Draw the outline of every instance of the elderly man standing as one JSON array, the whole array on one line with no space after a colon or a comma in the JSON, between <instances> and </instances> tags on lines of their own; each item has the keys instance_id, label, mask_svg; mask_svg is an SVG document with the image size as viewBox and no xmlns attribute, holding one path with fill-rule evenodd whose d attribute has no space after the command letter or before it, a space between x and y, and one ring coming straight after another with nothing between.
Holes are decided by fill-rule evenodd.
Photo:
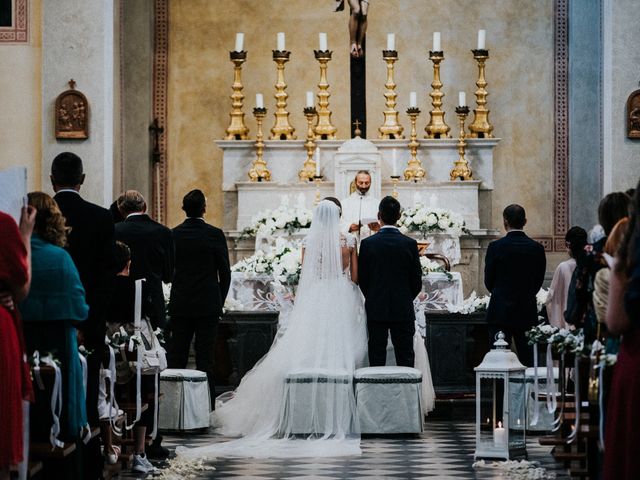
<instances>
[{"instance_id":1,"label":"elderly man standing","mask_svg":"<svg viewBox=\"0 0 640 480\"><path fill-rule=\"evenodd\" d=\"M360 170L356 175L354 181L356 189L352 194L341 200L342 208L342 219L341 228L346 232L354 234L358 239L358 241L368 237L380 229L380 225L377 220L379 200L374 197L370 192L371 182L371 176L369 172L365 170Z\"/></svg>"},{"instance_id":2,"label":"elderly man standing","mask_svg":"<svg viewBox=\"0 0 640 480\"><path fill-rule=\"evenodd\" d=\"M205 222L206 198L201 190L192 190L184 196L182 207L187 217L185 221L172 230L176 256L176 267L172 285L169 308L172 336L168 354L168 368L186 368L188 359L190 345L195 333L196 368L207 373L212 408L214 406L215 388L213 373L215 336L225 300L230 287L231 275L227 244L223 231Z\"/></svg>"}]
</instances>

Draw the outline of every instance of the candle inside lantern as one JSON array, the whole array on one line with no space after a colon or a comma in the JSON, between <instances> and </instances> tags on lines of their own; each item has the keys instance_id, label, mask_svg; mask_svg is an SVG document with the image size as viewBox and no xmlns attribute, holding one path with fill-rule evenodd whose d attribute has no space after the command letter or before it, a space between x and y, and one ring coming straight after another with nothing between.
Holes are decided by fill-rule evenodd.
<instances>
[{"instance_id":1,"label":"candle inside lantern","mask_svg":"<svg viewBox=\"0 0 640 480\"><path fill-rule=\"evenodd\" d=\"M315 158L316 170L316 174L315 172L316 177L320 177L320 149L321 148L317 147L315 153Z\"/></svg>"},{"instance_id":2,"label":"candle inside lantern","mask_svg":"<svg viewBox=\"0 0 640 480\"><path fill-rule=\"evenodd\" d=\"M285 51L285 33L283 32L278 32L277 35L277 50L280 51Z\"/></svg>"},{"instance_id":3,"label":"candle inside lantern","mask_svg":"<svg viewBox=\"0 0 640 480\"><path fill-rule=\"evenodd\" d=\"M392 174L393 176L397 176L397 156L396 149L393 149L392 152Z\"/></svg>"},{"instance_id":4,"label":"candle inside lantern","mask_svg":"<svg viewBox=\"0 0 640 480\"><path fill-rule=\"evenodd\" d=\"M395 34L393 33L388 33L387 38L387 50L388 50L392 51L395 50Z\"/></svg>"},{"instance_id":5,"label":"candle inside lantern","mask_svg":"<svg viewBox=\"0 0 640 480\"><path fill-rule=\"evenodd\" d=\"M415 92L410 92L410 100L409 104L410 108L416 108L417 106L417 93Z\"/></svg>"},{"instance_id":6,"label":"candle inside lantern","mask_svg":"<svg viewBox=\"0 0 640 480\"><path fill-rule=\"evenodd\" d=\"M327 51L328 49L327 34L325 33L319 33L319 50L322 51Z\"/></svg>"},{"instance_id":7,"label":"candle inside lantern","mask_svg":"<svg viewBox=\"0 0 640 480\"><path fill-rule=\"evenodd\" d=\"M441 51L441 33L439 32L434 32L433 35L433 51Z\"/></svg>"},{"instance_id":8,"label":"candle inside lantern","mask_svg":"<svg viewBox=\"0 0 640 480\"><path fill-rule=\"evenodd\" d=\"M466 106L466 96L465 92L461 92L463 91L459 92L459 102L458 106Z\"/></svg>"},{"instance_id":9,"label":"candle inside lantern","mask_svg":"<svg viewBox=\"0 0 640 480\"><path fill-rule=\"evenodd\" d=\"M235 52L239 52L243 51L243 47L244 33L236 33L235 44Z\"/></svg>"},{"instance_id":10,"label":"candle inside lantern","mask_svg":"<svg viewBox=\"0 0 640 480\"><path fill-rule=\"evenodd\" d=\"M494 443L497 446L505 446L507 443L507 439L506 432L505 428L502 427L502 422L498 422L498 427L494 429L493 433Z\"/></svg>"},{"instance_id":11,"label":"candle inside lantern","mask_svg":"<svg viewBox=\"0 0 640 480\"><path fill-rule=\"evenodd\" d=\"M257 93L256 96L256 108L264 108L263 96L261 93Z\"/></svg>"},{"instance_id":12,"label":"candle inside lantern","mask_svg":"<svg viewBox=\"0 0 640 480\"><path fill-rule=\"evenodd\" d=\"M482 29L478 31L477 42L477 50L481 50L485 49L486 41L486 30Z\"/></svg>"},{"instance_id":13,"label":"candle inside lantern","mask_svg":"<svg viewBox=\"0 0 640 480\"><path fill-rule=\"evenodd\" d=\"M313 92L311 91L307 91L306 94L306 106L310 108L310 107L314 107Z\"/></svg>"}]
</instances>

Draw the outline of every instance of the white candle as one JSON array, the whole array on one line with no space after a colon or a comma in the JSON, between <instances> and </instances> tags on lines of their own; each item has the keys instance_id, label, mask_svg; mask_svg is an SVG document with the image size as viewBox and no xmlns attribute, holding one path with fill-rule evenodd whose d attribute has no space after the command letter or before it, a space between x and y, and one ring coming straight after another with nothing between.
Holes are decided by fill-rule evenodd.
<instances>
[{"instance_id":1,"label":"white candle","mask_svg":"<svg viewBox=\"0 0 640 480\"><path fill-rule=\"evenodd\" d=\"M410 92L410 100L409 104L410 108L414 108L417 107L417 93L415 92Z\"/></svg>"},{"instance_id":2,"label":"white candle","mask_svg":"<svg viewBox=\"0 0 640 480\"><path fill-rule=\"evenodd\" d=\"M280 32L278 33L277 34L277 50L280 51L285 51L285 34L284 32Z\"/></svg>"},{"instance_id":3,"label":"white candle","mask_svg":"<svg viewBox=\"0 0 640 480\"><path fill-rule=\"evenodd\" d=\"M433 51L441 51L441 33L439 32L434 32L433 35Z\"/></svg>"},{"instance_id":4,"label":"white candle","mask_svg":"<svg viewBox=\"0 0 640 480\"><path fill-rule=\"evenodd\" d=\"M485 49L486 41L486 30L482 29L478 31L477 44L477 49L480 50Z\"/></svg>"},{"instance_id":5,"label":"white candle","mask_svg":"<svg viewBox=\"0 0 640 480\"><path fill-rule=\"evenodd\" d=\"M326 33L319 33L319 50L322 51L328 51L327 35Z\"/></svg>"},{"instance_id":6,"label":"white candle","mask_svg":"<svg viewBox=\"0 0 640 480\"><path fill-rule=\"evenodd\" d=\"M256 96L256 108L264 108L263 95L259 93L257 93Z\"/></svg>"},{"instance_id":7,"label":"white candle","mask_svg":"<svg viewBox=\"0 0 640 480\"><path fill-rule=\"evenodd\" d=\"M235 44L235 51L240 53L243 49L243 47L244 33L236 33Z\"/></svg>"},{"instance_id":8,"label":"white candle","mask_svg":"<svg viewBox=\"0 0 640 480\"><path fill-rule=\"evenodd\" d=\"M307 91L306 94L306 106L309 107L314 107L313 91Z\"/></svg>"},{"instance_id":9,"label":"white candle","mask_svg":"<svg viewBox=\"0 0 640 480\"><path fill-rule=\"evenodd\" d=\"M392 152L392 162L393 172L393 176L397 176L397 158L396 149L393 149Z\"/></svg>"},{"instance_id":10,"label":"white candle","mask_svg":"<svg viewBox=\"0 0 640 480\"><path fill-rule=\"evenodd\" d=\"M387 50L395 50L395 34L393 33L388 33L387 38Z\"/></svg>"},{"instance_id":11,"label":"white candle","mask_svg":"<svg viewBox=\"0 0 640 480\"><path fill-rule=\"evenodd\" d=\"M459 99L458 106L466 106L466 96L465 92L461 91L460 93L459 91Z\"/></svg>"},{"instance_id":12,"label":"white candle","mask_svg":"<svg viewBox=\"0 0 640 480\"><path fill-rule=\"evenodd\" d=\"M498 421L498 427L494 429L493 434L494 440L494 444L497 446L505 446L507 443L507 439L506 432L505 428L502 427L502 423Z\"/></svg>"},{"instance_id":13,"label":"white candle","mask_svg":"<svg viewBox=\"0 0 640 480\"><path fill-rule=\"evenodd\" d=\"M319 177L320 175L320 149L321 148L317 147L315 153L316 173L316 177Z\"/></svg>"}]
</instances>

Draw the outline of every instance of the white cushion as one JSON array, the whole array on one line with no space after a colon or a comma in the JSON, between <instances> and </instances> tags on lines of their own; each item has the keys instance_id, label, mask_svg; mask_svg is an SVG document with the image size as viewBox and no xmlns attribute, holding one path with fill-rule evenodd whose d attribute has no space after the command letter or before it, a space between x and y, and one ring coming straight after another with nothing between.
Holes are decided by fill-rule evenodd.
<instances>
[{"instance_id":1,"label":"white cushion","mask_svg":"<svg viewBox=\"0 0 640 480\"><path fill-rule=\"evenodd\" d=\"M158 425L160 429L173 430L186 430L204 428L209 426L210 395L207 377L206 373L197 370L179 369L166 369L160 375L160 390L164 397L159 404L159 410Z\"/></svg>"},{"instance_id":2,"label":"white cushion","mask_svg":"<svg viewBox=\"0 0 640 480\"><path fill-rule=\"evenodd\" d=\"M525 376L528 382L533 381L535 373L535 367L530 367L525 370ZM537 370L538 379L544 379L546 382L547 371L547 367L538 367ZM559 377L559 367L553 367L553 376L556 381Z\"/></svg>"},{"instance_id":3,"label":"white cushion","mask_svg":"<svg viewBox=\"0 0 640 480\"><path fill-rule=\"evenodd\" d=\"M160 373L160 379L163 380L191 380L198 380L207 379L206 373L198 370L184 369L166 369Z\"/></svg>"},{"instance_id":4,"label":"white cushion","mask_svg":"<svg viewBox=\"0 0 640 480\"><path fill-rule=\"evenodd\" d=\"M422 378L422 372L417 369L409 367L389 366L382 367L369 367L357 369L354 375L356 382L360 379L389 379L393 378L398 379L405 379L416 380Z\"/></svg>"}]
</instances>

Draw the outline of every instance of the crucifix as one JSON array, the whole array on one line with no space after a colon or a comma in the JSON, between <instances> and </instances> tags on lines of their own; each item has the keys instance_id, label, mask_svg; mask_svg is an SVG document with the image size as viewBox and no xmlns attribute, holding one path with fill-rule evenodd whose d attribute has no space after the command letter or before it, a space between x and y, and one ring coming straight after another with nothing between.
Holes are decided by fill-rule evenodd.
<instances>
[{"instance_id":1,"label":"crucifix","mask_svg":"<svg viewBox=\"0 0 640 480\"><path fill-rule=\"evenodd\" d=\"M362 123L357 119L353 122L353 124L355 128L353 132L355 137L360 137L362 132L361 132L360 128L359 128Z\"/></svg>"},{"instance_id":2,"label":"crucifix","mask_svg":"<svg viewBox=\"0 0 640 480\"><path fill-rule=\"evenodd\" d=\"M154 118L152 125L148 128L154 137L153 148L151 156L152 162L155 164L160 162L162 153L160 149L159 139L160 135L164 133L164 127L159 126L158 119Z\"/></svg>"}]
</instances>

